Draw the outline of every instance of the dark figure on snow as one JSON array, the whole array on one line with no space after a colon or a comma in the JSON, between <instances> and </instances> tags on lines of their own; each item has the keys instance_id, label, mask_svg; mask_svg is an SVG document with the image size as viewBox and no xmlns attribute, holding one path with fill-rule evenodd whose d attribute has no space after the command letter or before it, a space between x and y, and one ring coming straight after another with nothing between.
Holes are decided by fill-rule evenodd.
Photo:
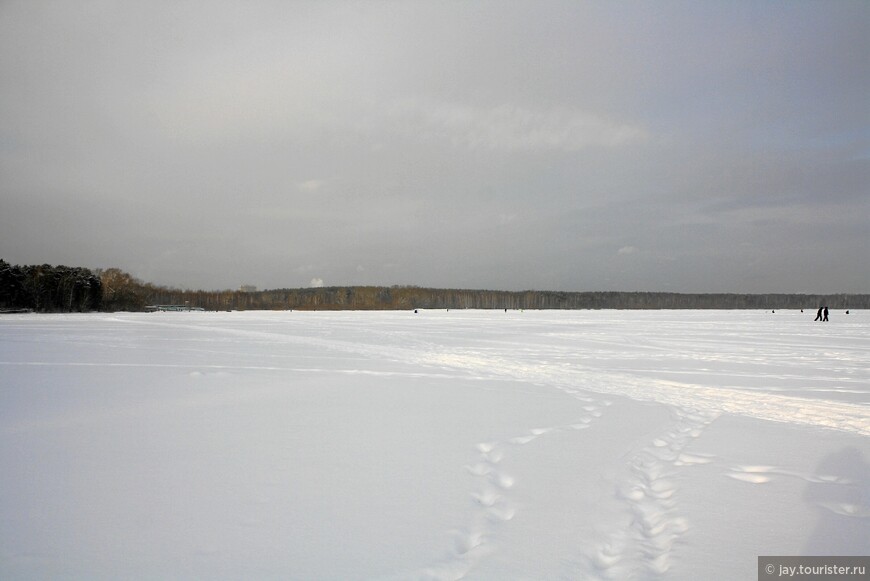
<instances>
[{"instance_id":1,"label":"dark figure on snow","mask_svg":"<svg viewBox=\"0 0 870 581\"><path fill-rule=\"evenodd\" d=\"M822 320L823 314L823 307L819 307L816 318L815 317L814 321L818 321Z\"/></svg>"},{"instance_id":2,"label":"dark figure on snow","mask_svg":"<svg viewBox=\"0 0 870 581\"><path fill-rule=\"evenodd\" d=\"M823 321L827 323L828 319L829 312L827 307L824 307L824 314Z\"/></svg>"}]
</instances>

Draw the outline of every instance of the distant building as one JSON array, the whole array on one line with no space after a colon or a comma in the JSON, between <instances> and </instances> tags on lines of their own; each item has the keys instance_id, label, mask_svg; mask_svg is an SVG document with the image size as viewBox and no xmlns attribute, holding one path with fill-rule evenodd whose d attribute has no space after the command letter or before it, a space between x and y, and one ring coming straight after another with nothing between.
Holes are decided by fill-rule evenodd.
<instances>
[{"instance_id":1,"label":"distant building","mask_svg":"<svg viewBox=\"0 0 870 581\"><path fill-rule=\"evenodd\" d=\"M242 292L250 293L251 292L257 292L257 287L253 285L242 285L239 290Z\"/></svg>"}]
</instances>

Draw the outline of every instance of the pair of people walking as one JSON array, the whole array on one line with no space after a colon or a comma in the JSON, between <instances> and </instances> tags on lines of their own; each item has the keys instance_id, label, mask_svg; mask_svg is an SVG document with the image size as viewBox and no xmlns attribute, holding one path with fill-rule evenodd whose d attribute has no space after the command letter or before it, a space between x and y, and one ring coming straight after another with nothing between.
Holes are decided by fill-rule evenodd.
<instances>
[{"instance_id":1,"label":"pair of people walking","mask_svg":"<svg viewBox=\"0 0 870 581\"><path fill-rule=\"evenodd\" d=\"M817 315L814 321L820 321L826 322L829 320L828 317L829 314L828 307L825 306L818 309Z\"/></svg>"}]
</instances>

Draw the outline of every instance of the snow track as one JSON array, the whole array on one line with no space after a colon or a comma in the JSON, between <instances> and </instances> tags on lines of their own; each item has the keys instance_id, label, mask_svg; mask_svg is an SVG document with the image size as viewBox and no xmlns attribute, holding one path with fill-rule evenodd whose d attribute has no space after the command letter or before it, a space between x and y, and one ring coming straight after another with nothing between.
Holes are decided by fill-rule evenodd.
<instances>
[{"instance_id":1,"label":"snow track","mask_svg":"<svg viewBox=\"0 0 870 581\"><path fill-rule=\"evenodd\" d=\"M707 459L684 455L682 451L692 439L698 438L706 426L714 420L716 416L706 413L677 409L675 422L658 437L630 453L628 457L628 474L617 484L616 495L625 501L631 515L629 527L613 532L587 555L587 568L582 578L593 579L656 579L664 577L671 567L671 551L690 527L688 518L678 510L679 490L673 478L678 467L696 463L705 463Z\"/></svg>"},{"instance_id":2,"label":"snow track","mask_svg":"<svg viewBox=\"0 0 870 581\"><path fill-rule=\"evenodd\" d=\"M642 401L652 401L686 409L699 409L712 414L727 412L772 421L802 424L854 432L863 435L870 435L870 406L866 400L855 403L828 400L815 397L797 397L763 391L706 386L702 384L650 378L648 372L643 369L630 373L605 370L583 363L587 356L581 351L575 351L571 342L561 346L561 351L548 354L557 360L556 364L522 357L521 346L535 356L541 351L530 349L526 341L535 341L536 336L516 336L512 342L503 338L501 349L476 350L471 352L465 347L458 349L447 344L416 340L413 347L403 346L408 342L406 338L398 345L385 346L382 341L361 342L223 327L208 326L208 332L246 337L269 343L302 344L379 359L397 360L411 365L460 370L479 377L499 377L545 385L568 392L579 389L600 394L623 396ZM145 324L197 331L203 329L202 325L147 321ZM870 339L862 332L863 345L857 365L866 360L870 351ZM713 358L707 354L708 361L727 362L727 354L723 353ZM867 383L859 384L857 393L866 395ZM686 353L685 357L703 358L702 354ZM763 355L756 352L756 360L764 361ZM511 352L510 358L504 355L505 351ZM419 332L425 337L425 328Z\"/></svg>"},{"instance_id":3,"label":"snow track","mask_svg":"<svg viewBox=\"0 0 870 581\"><path fill-rule=\"evenodd\" d=\"M471 496L473 509L468 526L456 531L454 550L447 559L414 575L415 579L434 581L454 581L465 578L487 555L497 550L492 541L496 528L512 520L517 514L516 503L511 499L510 492L517 480L502 468L502 461L508 456L522 454L523 448L538 439L562 432L575 432L588 429L602 414L602 410L611 404L608 400L596 401L578 396L587 405L583 406L585 413L569 424L528 429L521 434L498 441L478 443L475 448L478 453L476 464L464 467L475 478L477 485Z\"/></svg>"}]
</instances>

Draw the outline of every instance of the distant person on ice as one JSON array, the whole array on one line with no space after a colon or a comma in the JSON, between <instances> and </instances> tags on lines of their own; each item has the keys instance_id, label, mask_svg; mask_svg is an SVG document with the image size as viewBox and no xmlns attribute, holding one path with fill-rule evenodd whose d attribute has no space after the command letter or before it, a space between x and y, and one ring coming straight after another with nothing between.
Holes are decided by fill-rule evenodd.
<instances>
[{"instance_id":1,"label":"distant person on ice","mask_svg":"<svg viewBox=\"0 0 870 581\"><path fill-rule=\"evenodd\" d=\"M819 307L816 318L815 317L814 321L818 321L822 320L823 314L823 307Z\"/></svg>"},{"instance_id":2,"label":"distant person on ice","mask_svg":"<svg viewBox=\"0 0 870 581\"><path fill-rule=\"evenodd\" d=\"M828 307L824 307L824 314L823 321L826 322L828 321L828 316L829 314Z\"/></svg>"}]
</instances>

